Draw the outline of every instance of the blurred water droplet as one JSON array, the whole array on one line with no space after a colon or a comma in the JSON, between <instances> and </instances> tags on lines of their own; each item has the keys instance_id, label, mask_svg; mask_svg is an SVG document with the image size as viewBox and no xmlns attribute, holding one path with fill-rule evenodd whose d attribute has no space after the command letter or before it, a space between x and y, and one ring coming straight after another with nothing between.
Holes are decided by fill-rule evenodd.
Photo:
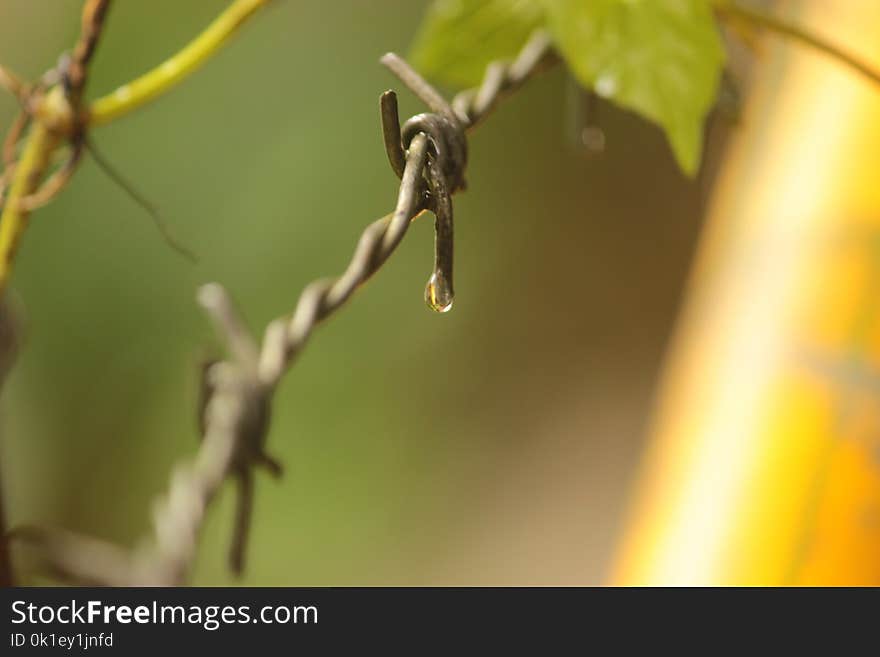
<instances>
[{"instance_id":1,"label":"blurred water droplet","mask_svg":"<svg viewBox=\"0 0 880 657\"><path fill-rule=\"evenodd\" d=\"M590 153L598 155L605 151L606 141L605 132L598 126L594 125L584 127L580 134L582 146Z\"/></svg>"},{"instance_id":2,"label":"blurred water droplet","mask_svg":"<svg viewBox=\"0 0 880 657\"><path fill-rule=\"evenodd\" d=\"M595 92L584 89L573 79L569 77L569 82L566 106L566 134L570 141L571 145L577 149L579 153L591 156L600 156L606 151L606 135L600 124L599 117L599 112L601 101Z\"/></svg>"},{"instance_id":3,"label":"blurred water droplet","mask_svg":"<svg viewBox=\"0 0 880 657\"><path fill-rule=\"evenodd\" d=\"M613 97L617 91L618 86L617 79L613 74L606 73L599 76L596 81L594 87L595 91L600 97L607 98Z\"/></svg>"},{"instance_id":4,"label":"blurred water droplet","mask_svg":"<svg viewBox=\"0 0 880 657\"><path fill-rule=\"evenodd\" d=\"M454 297L452 287L442 273L436 272L431 276L425 289L425 299L428 306L437 313L446 313L452 308Z\"/></svg>"}]
</instances>

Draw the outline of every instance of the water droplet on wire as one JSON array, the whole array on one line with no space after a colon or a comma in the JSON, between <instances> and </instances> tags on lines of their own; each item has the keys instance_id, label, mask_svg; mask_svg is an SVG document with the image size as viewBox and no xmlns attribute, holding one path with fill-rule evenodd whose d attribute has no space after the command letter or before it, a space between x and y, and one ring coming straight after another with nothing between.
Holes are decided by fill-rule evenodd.
<instances>
[{"instance_id":1,"label":"water droplet on wire","mask_svg":"<svg viewBox=\"0 0 880 657\"><path fill-rule=\"evenodd\" d=\"M425 299L428 306L437 313L445 313L452 309L454 298L453 289L445 277L441 272L434 272L425 287Z\"/></svg>"}]
</instances>

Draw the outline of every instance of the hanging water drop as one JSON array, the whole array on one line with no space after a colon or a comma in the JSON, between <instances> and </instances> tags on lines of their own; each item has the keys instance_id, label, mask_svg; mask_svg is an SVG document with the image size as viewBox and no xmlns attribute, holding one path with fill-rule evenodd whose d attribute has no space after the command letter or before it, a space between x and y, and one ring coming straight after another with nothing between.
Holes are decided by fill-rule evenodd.
<instances>
[{"instance_id":1,"label":"hanging water drop","mask_svg":"<svg viewBox=\"0 0 880 657\"><path fill-rule=\"evenodd\" d=\"M567 123L568 123L567 133L570 137L573 145L579 152L591 156L597 156L604 153L606 145L605 133L599 122L599 111L600 99L595 92L583 89L575 79L570 78L568 89L568 100L566 106Z\"/></svg>"},{"instance_id":2,"label":"hanging water drop","mask_svg":"<svg viewBox=\"0 0 880 657\"><path fill-rule=\"evenodd\" d=\"M440 271L435 271L430 278L425 289L425 299L428 306L437 313L445 313L452 309L454 295L451 283L447 279Z\"/></svg>"}]
</instances>

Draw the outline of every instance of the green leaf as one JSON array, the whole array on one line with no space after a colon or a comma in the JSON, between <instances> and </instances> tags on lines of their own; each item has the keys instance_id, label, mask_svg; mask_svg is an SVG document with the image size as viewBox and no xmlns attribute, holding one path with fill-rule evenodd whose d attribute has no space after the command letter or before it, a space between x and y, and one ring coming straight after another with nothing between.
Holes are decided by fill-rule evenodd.
<instances>
[{"instance_id":1,"label":"green leaf","mask_svg":"<svg viewBox=\"0 0 880 657\"><path fill-rule=\"evenodd\" d=\"M514 57L525 44L535 29L544 23L543 0L434 0L417 36L410 57L417 69L429 77L457 86L476 86L482 79L486 66L494 60Z\"/></svg>"},{"instance_id":2,"label":"green leaf","mask_svg":"<svg viewBox=\"0 0 880 657\"><path fill-rule=\"evenodd\" d=\"M548 27L559 50L578 79L598 94L636 112L660 125L664 130L680 165L686 173L693 175L698 168L702 150L703 128L706 115L717 95L725 55L708 0L543 0L547 11Z\"/></svg>"}]
</instances>

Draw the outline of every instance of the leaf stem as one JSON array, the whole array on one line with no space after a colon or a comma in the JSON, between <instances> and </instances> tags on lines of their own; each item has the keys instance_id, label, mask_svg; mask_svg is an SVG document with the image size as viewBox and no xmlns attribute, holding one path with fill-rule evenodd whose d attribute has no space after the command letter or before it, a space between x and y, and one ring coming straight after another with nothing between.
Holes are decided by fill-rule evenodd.
<instances>
[{"instance_id":1,"label":"leaf stem","mask_svg":"<svg viewBox=\"0 0 880 657\"><path fill-rule=\"evenodd\" d=\"M169 90L200 67L224 45L250 16L267 4L270 0L234 0L230 6L222 13L199 35L177 53L158 66L131 82L120 87L113 92L94 101L87 111L87 120L91 126L103 125L137 109Z\"/></svg>"},{"instance_id":2,"label":"leaf stem","mask_svg":"<svg viewBox=\"0 0 880 657\"><path fill-rule=\"evenodd\" d=\"M880 87L880 71L876 70L859 58L815 34L810 32L799 26L789 23L762 10L744 6L735 0L711 0L711 4L719 15L743 21L803 44L825 54L842 63Z\"/></svg>"}]
</instances>

